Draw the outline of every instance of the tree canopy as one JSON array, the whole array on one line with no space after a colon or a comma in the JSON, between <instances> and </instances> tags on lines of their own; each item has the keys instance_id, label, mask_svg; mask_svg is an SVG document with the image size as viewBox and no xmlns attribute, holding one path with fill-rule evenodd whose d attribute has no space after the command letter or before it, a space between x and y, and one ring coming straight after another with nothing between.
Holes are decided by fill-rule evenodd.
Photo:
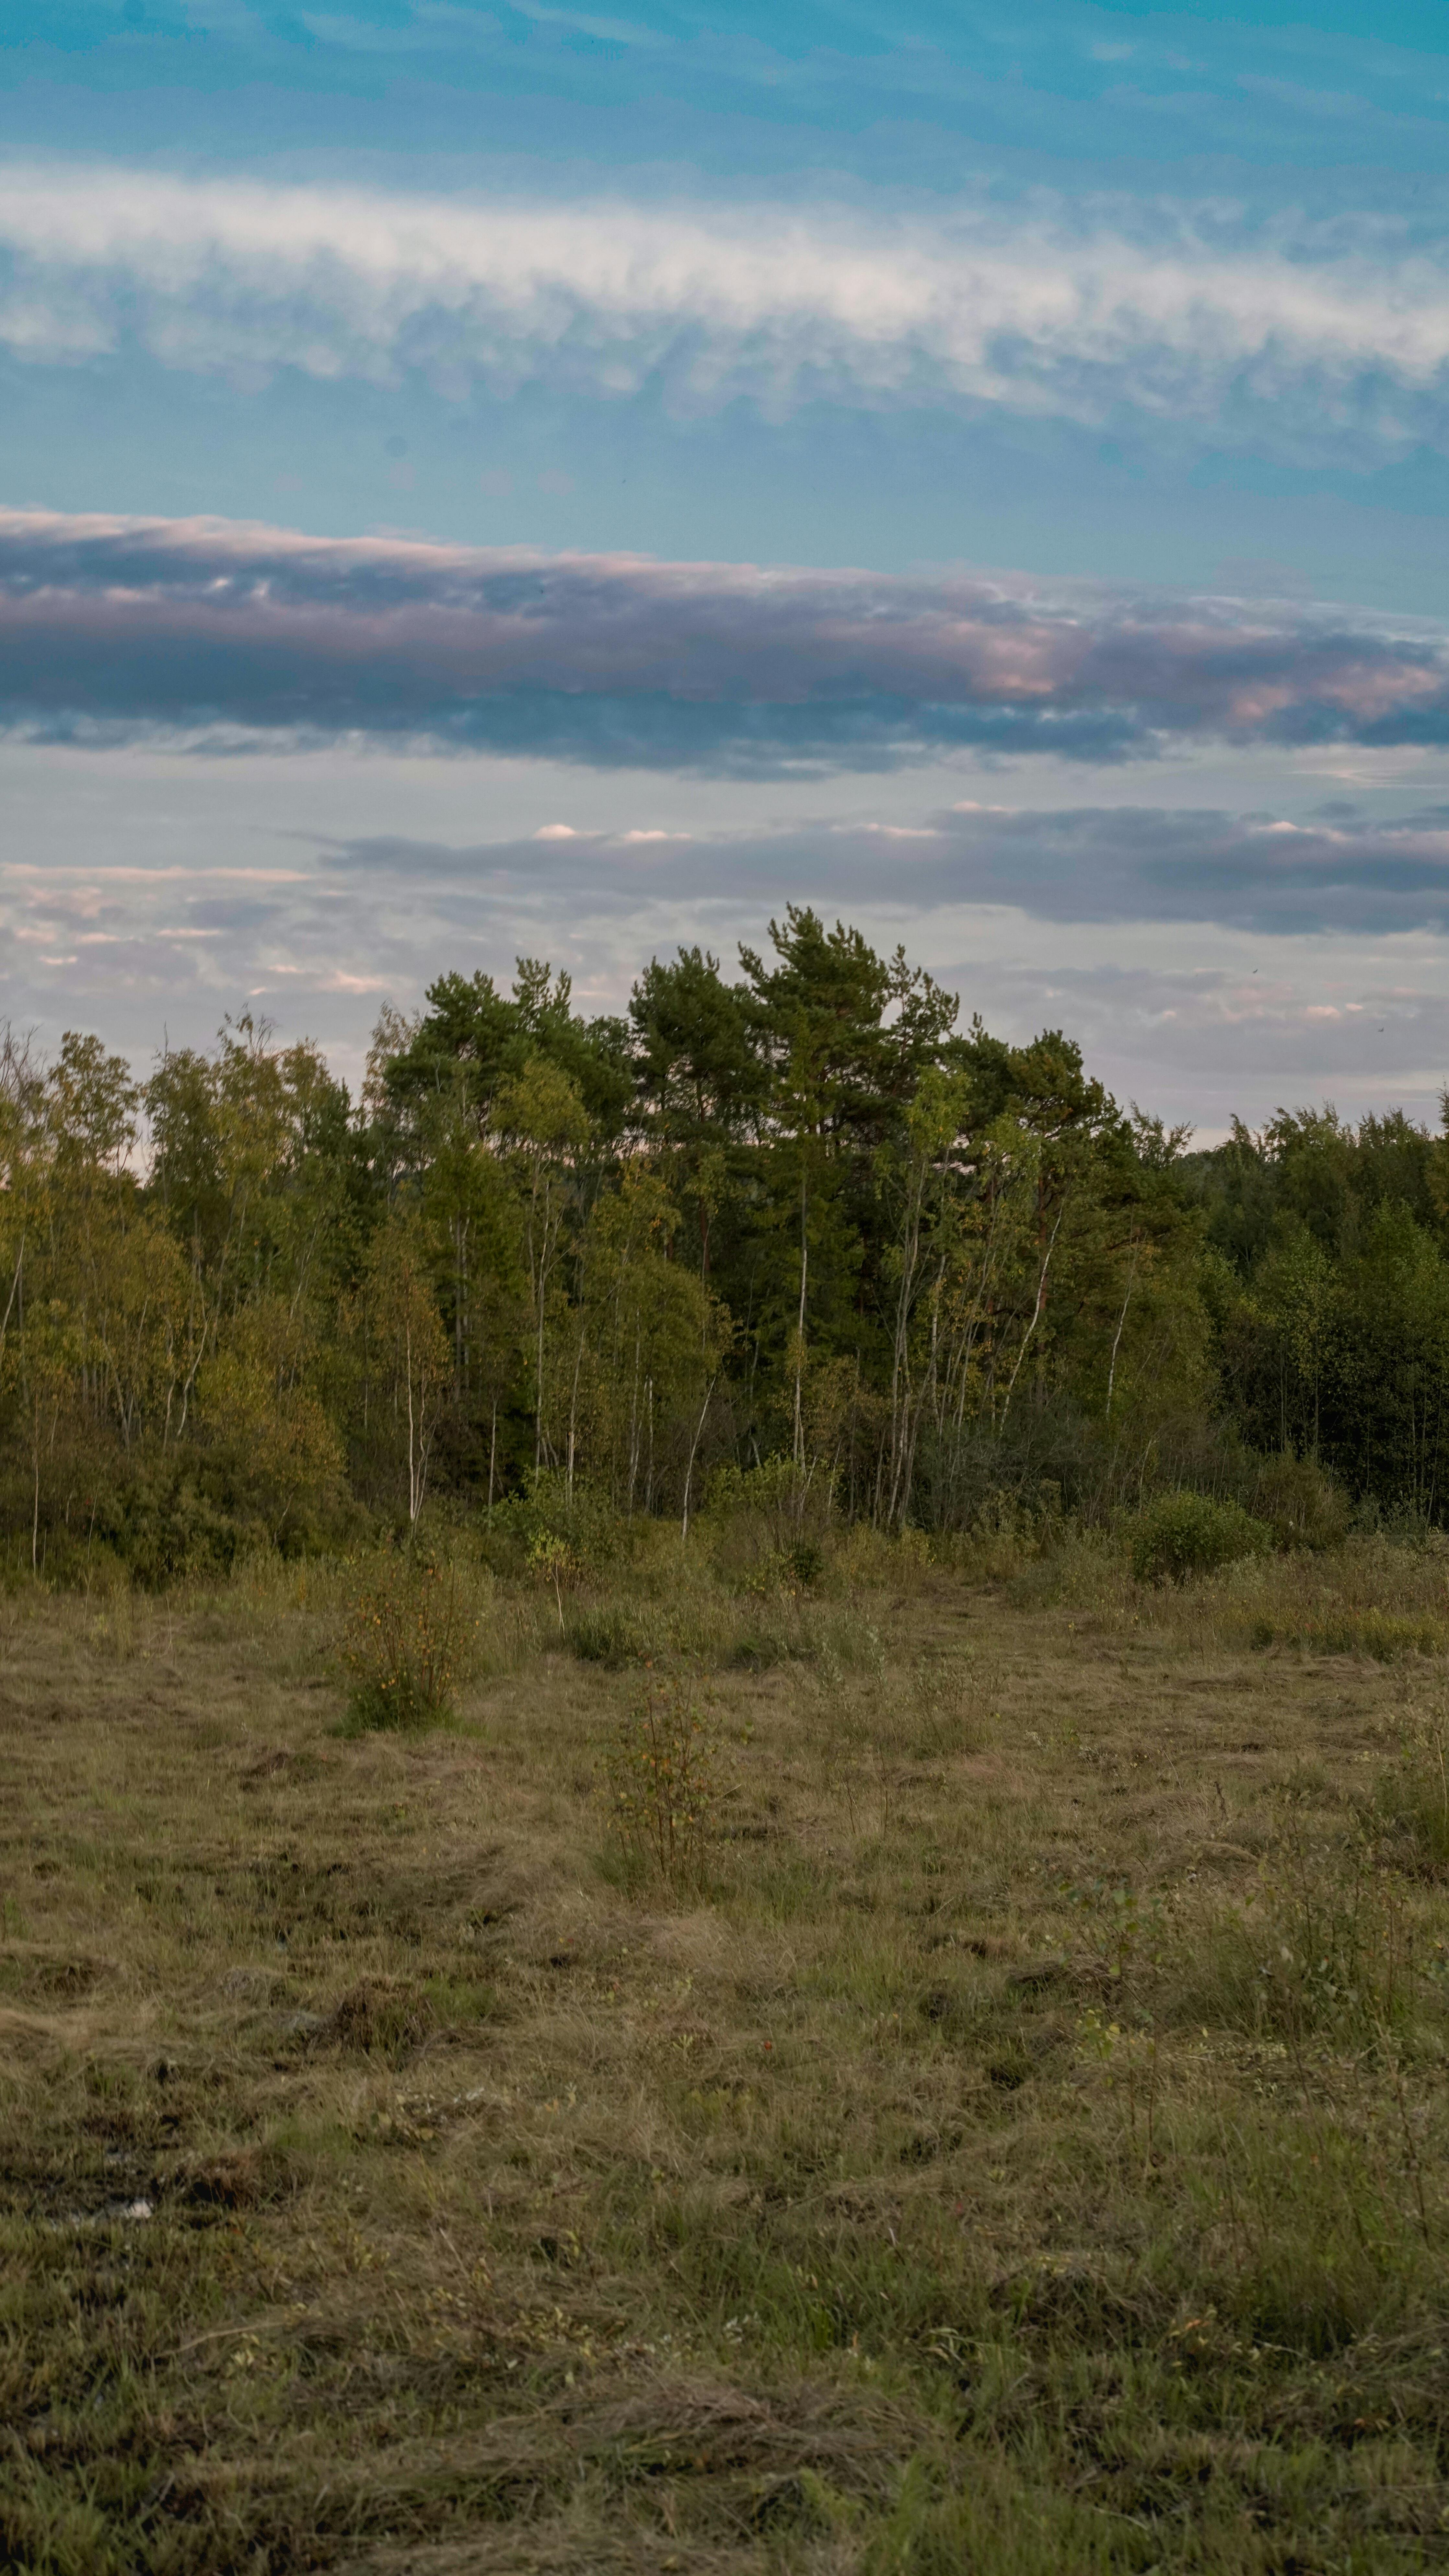
<instances>
[{"instance_id":1,"label":"tree canopy","mask_svg":"<svg viewBox=\"0 0 1449 2576\"><path fill-rule=\"evenodd\" d=\"M781 1461L878 1525L957 1527L1009 1496L1101 1510L1164 1481L1242 1486L1272 1461L1317 1462L1361 1508L1444 1518L1449 1497L1449 1142L1395 1112L1350 1125L1329 1109L1289 1111L1210 1150L1111 1099L1060 1030L1015 1047L993 1036L921 968L793 905L733 973L697 946L643 967L622 1017L582 1017L566 976L524 958L508 991L484 973L440 976L416 1018L383 1012L361 1095L353 1100L316 1050L242 1017L209 1050L166 1050L144 1080L94 1036L69 1034L49 1063L11 1034L0 1051L0 1504L8 1561L57 1574L108 1549L150 1580L258 1541L290 1549L324 1543L368 1515L414 1525L431 1497L489 1510L542 1475L624 1512L679 1511L715 1471Z\"/></svg>"}]
</instances>

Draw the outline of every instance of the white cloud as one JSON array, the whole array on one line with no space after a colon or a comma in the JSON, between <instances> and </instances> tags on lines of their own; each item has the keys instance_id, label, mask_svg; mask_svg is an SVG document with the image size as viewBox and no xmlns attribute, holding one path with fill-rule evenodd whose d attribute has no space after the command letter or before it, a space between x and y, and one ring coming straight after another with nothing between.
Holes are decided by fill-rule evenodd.
<instances>
[{"instance_id":1,"label":"white cloud","mask_svg":"<svg viewBox=\"0 0 1449 2576\"><path fill-rule=\"evenodd\" d=\"M1337 445L1372 452L1445 433L1449 332L1449 249L1379 215L1255 225L1221 207L1037 197L1005 209L979 197L934 220L909 212L761 204L485 201L92 168L14 167L0 174L0 340L22 359L63 362L107 355L132 337L164 364L256 382L277 368L386 382L417 369L455 396L479 381L505 389L537 377L625 396L657 377L676 404L713 406L744 395L780 412L812 394L870 404L954 401L1097 421L1128 410L1304 451Z\"/></svg>"}]
</instances>

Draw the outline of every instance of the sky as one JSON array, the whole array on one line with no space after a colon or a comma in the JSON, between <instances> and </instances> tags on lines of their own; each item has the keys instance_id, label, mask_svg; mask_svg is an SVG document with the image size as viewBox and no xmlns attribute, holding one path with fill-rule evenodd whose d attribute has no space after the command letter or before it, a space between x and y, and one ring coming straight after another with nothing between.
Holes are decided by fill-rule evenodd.
<instances>
[{"instance_id":1,"label":"sky","mask_svg":"<svg viewBox=\"0 0 1449 2576\"><path fill-rule=\"evenodd\" d=\"M905 948L1007 1038L1063 1026L1116 1095L1213 1137L1286 1104L1439 1116L1449 1034L1449 12L1411 0L1268 0L1235 9L1116 0L853 0L584 8L416 0L17 0L0 17L0 1017L51 1049L67 1028L94 1029L139 1065L245 1011L318 1041L354 1083L381 1005L416 1011L436 974L548 956L588 1009L618 1010L647 957L699 940L728 963L794 900Z\"/></svg>"}]
</instances>

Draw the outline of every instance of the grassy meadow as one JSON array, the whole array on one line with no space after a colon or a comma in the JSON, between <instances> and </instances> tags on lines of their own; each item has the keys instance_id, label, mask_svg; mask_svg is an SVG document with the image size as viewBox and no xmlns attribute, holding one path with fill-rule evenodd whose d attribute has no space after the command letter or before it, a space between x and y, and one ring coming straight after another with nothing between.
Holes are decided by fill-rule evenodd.
<instances>
[{"instance_id":1,"label":"grassy meadow","mask_svg":"<svg viewBox=\"0 0 1449 2576\"><path fill-rule=\"evenodd\" d=\"M980 1542L945 1561L860 1533L810 1558L725 1567L708 1535L658 1531L592 1579L563 1551L502 1573L462 1560L446 1579L476 1650L445 1721L408 1728L361 1725L340 1656L368 1566L264 1566L214 1590L0 1596L0 2281L0 2562L57 2576L578 2571L1043 2576L1050 2570L1390 2571L1449 2562L1449 1545L1359 1537L1323 1554L1257 1558L1183 1586L1139 1586L1109 1541Z\"/></svg>"}]
</instances>

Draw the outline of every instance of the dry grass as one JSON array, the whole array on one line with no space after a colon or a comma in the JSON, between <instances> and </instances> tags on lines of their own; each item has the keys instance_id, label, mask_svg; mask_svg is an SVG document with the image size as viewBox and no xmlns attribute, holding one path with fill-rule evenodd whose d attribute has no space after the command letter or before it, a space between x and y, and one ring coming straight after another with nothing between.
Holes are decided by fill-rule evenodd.
<instances>
[{"instance_id":1,"label":"dry grass","mask_svg":"<svg viewBox=\"0 0 1449 2576\"><path fill-rule=\"evenodd\" d=\"M0 2559L69 2576L339 2568L412 2576L491 2570L795 2570L830 2576L1062 2570L1378 2571L1441 2564L1449 2551L1445 1667L1417 1650L1319 1651L1372 1613L1432 1628L1444 1610L1445 1558L1376 1542L1149 1595L1084 1546L991 1585L862 1543L821 1595L729 1591L675 1551L559 1606L527 1579L485 1596L479 1672L450 1731L347 1735L336 1651L348 1577L258 1575L216 1599L0 1602L0 2163ZM708 1668L716 1763L705 1885L671 1894L612 1845L603 1772L644 1651Z\"/></svg>"}]
</instances>

